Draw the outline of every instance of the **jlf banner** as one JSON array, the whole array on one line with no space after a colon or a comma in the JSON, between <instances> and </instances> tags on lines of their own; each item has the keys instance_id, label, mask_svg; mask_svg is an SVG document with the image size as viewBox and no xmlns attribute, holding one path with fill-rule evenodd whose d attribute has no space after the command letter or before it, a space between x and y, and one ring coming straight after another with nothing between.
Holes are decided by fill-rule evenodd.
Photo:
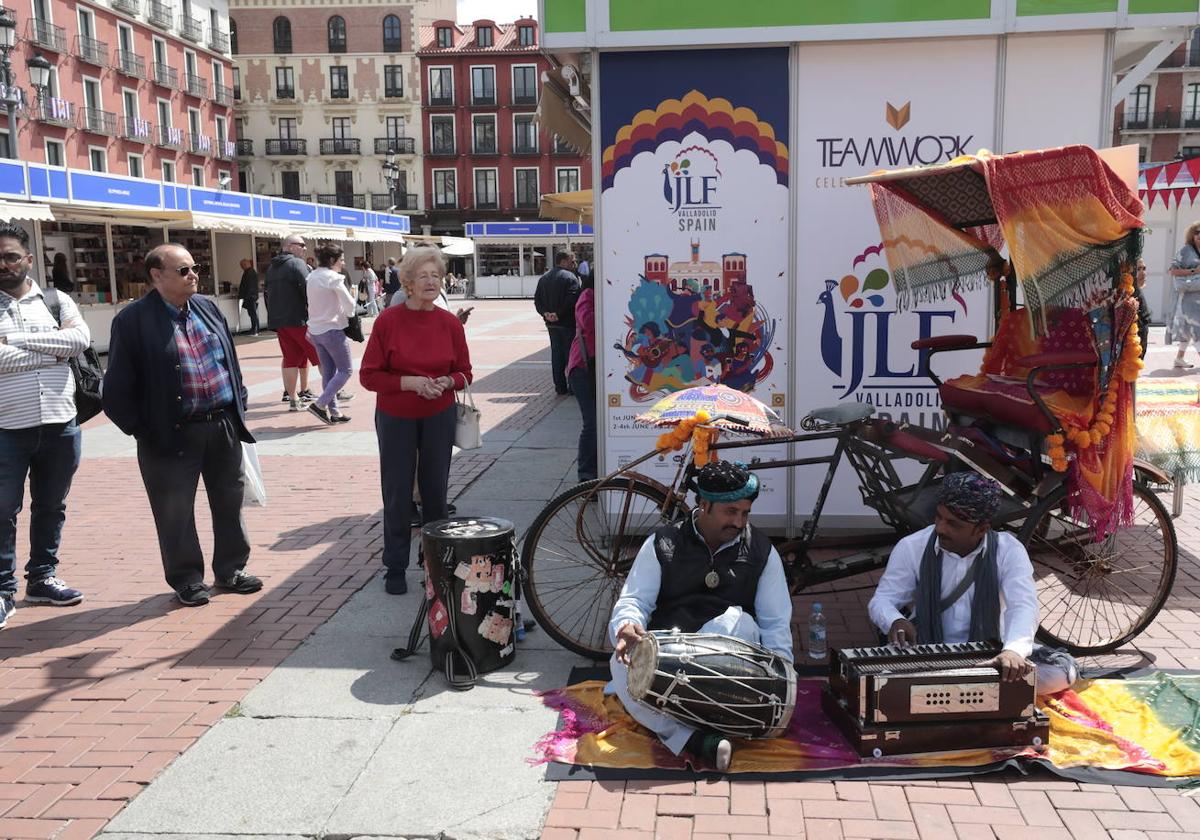
<instances>
[{"instance_id":1,"label":"jlf banner","mask_svg":"<svg viewBox=\"0 0 1200 840\"><path fill-rule=\"evenodd\" d=\"M664 396L694 386L717 382L750 394L786 415L788 400L788 189L788 56L784 48L691 52L650 52L603 55L600 63L602 160L602 330L596 350L602 361L607 468L615 469L652 450L657 431L636 427L634 418ZM764 474L764 489L755 513L784 514L786 506L786 475ZM680 460L663 457L640 468L660 481L672 480ZM782 447L754 448L758 457L783 457Z\"/></svg>"},{"instance_id":2,"label":"jlf banner","mask_svg":"<svg viewBox=\"0 0 1200 840\"><path fill-rule=\"evenodd\" d=\"M990 308L986 294L947 289L945 297L900 310L866 186L846 187L844 179L878 170L940 163L993 145L997 43L993 38L938 42L936 50L921 42L804 46L799 49L799 83L794 104L800 117L795 166L798 188L796 311L797 363L794 368L797 417L816 407L850 402L867 403L890 419L936 428L945 422L937 390L929 376L930 356L910 349L913 339L951 333L987 335ZM867 516L852 470L843 464L826 507L828 514ZM974 352L937 355L934 362L939 376L977 370L981 357ZM796 509L801 514L811 509L820 480L810 467L796 470Z\"/></svg>"}]
</instances>

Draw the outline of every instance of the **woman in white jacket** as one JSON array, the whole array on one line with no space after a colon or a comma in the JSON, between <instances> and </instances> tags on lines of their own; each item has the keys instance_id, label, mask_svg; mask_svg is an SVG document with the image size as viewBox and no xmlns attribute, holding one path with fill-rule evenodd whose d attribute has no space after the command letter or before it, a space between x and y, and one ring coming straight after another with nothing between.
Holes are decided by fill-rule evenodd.
<instances>
[{"instance_id":1,"label":"woman in white jacket","mask_svg":"<svg viewBox=\"0 0 1200 840\"><path fill-rule=\"evenodd\" d=\"M317 350L324 391L308 407L309 411L328 425L348 421L349 417L341 413L338 406L337 393L349 380L353 372L349 340L344 332L350 318L355 312L356 304L342 273L345 267L343 248L333 244L324 244L316 250L318 265L307 277L308 327L307 337Z\"/></svg>"}]
</instances>

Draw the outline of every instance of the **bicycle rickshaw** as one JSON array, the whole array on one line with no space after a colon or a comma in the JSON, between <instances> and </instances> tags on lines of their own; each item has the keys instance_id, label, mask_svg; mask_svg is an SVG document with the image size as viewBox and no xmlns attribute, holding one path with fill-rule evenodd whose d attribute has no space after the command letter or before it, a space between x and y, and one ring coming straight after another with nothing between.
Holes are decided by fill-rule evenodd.
<instances>
[{"instance_id":1,"label":"bicycle rickshaw","mask_svg":"<svg viewBox=\"0 0 1200 840\"><path fill-rule=\"evenodd\" d=\"M940 480L950 471L975 470L1001 483L1005 499L991 526L1013 532L1028 549L1037 576L1042 640L1080 655L1111 651L1146 629L1167 600L1176 572L1177 548L1173 522L1154 491L1170 484L1169 476L1134 460L1133 387L1140 365L1132 273L1141 245L1141 201L1088 146L1015 154L969 156L941 165L885 172L850 181L868 184L900 304L990 286L995 317L993 339L947 334L912 343L927 357L965 350L984 350L980 372L942 380L930 369L949 423L940 431L874 418L871 406L853 402L810 412L798 433L772 434L728 413L663 418L678 425L659 439L656 449L612 475L573 487L550 502L530 527L521 552L525 599L539 624L559 644L586 657L608 657L607 620L638 549L654 527L690 514L685 500L700 466L715 456L749 461L755 470L825 465L825 476L812 511L795 538L779 545L793 592L884 567L895 540L931 523ZM843 458L855 469L864 505L875 511L891 533L838 539L818 536L819 519L836 471ZM765 441L775 444L833 443L832 454L765 461L739 454ZM685 455L670 487L636 472L638 464L676 448ZM813 561L810 550L833 546L853 550L832 560ZM904 460L923 465L916 483L901 480ZM765 437L720 441L721 431L766 433ZM749 398L716 384L710 397Z\"/></svg>"}]
</instances>

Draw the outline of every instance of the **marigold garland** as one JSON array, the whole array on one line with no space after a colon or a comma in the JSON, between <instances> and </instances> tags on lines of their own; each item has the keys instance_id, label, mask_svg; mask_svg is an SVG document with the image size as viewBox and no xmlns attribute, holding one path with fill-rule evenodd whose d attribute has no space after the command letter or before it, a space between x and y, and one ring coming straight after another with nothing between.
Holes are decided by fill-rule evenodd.
<instances>
[{"instance_id":1,"label":"marigold garland","mask_svg":"<svg viewBox=\"0 0 1200 840\"><path fill-rule=\"evenodd\" d=\"M1046 436L1047 452L1053 469L1058 472L1065 472L1069 466L1064 444L1068 441L1079 451L1101 443L1111 432L1114 426L1119 392L1123 383L1131 383L1135 381L1144 365L1141 355L1141 343L1136 327L1136 317L1130 321L1121 355L1115 366L1107 388L1090 426L1085 429L1066 429L1065 435L1055 434ZM1120 289L1126 305L1134 307L1136 315L1137 300L1132 297L1134 286L1133 275L1127 271L1122 274Z\"/></svg>"},{"instance_id":2,"label":"marigold garland","mask_svg":"<svg viewBox=\"0 0 1200 840\"><path fill-rule=\"evenodd\" d=\"M697 468L701 468L710 462L718 460L717 455L709 450L720 434L717 428L707 428L703 426L711 420L710 416L706 411L700 410L693 417L684 419L672 430L657 437L656 448L659 452L678 451L691 442L693 446L693 459Z\"/></svg>"}]
</instances>

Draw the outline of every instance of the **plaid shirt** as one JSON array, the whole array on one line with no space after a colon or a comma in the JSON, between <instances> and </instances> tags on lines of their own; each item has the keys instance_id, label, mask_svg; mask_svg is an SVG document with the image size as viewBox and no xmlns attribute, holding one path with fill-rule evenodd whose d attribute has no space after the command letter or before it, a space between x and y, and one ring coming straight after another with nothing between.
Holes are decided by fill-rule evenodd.
<instances>
[{"instance_id":1,"label":"plaid shirt","mask_svg":"<svg viewBox=\"0 0 1200 840\"><path fill-rule=\"evenodd\" d=\"M233 385L224 351L218 338L187 305L180 309L164 301L170 313L174 327L174 338L179 357L182 387L183 416L191 416L216 410L233 404L234 398Z\"/></svg>"}]
</instances>

